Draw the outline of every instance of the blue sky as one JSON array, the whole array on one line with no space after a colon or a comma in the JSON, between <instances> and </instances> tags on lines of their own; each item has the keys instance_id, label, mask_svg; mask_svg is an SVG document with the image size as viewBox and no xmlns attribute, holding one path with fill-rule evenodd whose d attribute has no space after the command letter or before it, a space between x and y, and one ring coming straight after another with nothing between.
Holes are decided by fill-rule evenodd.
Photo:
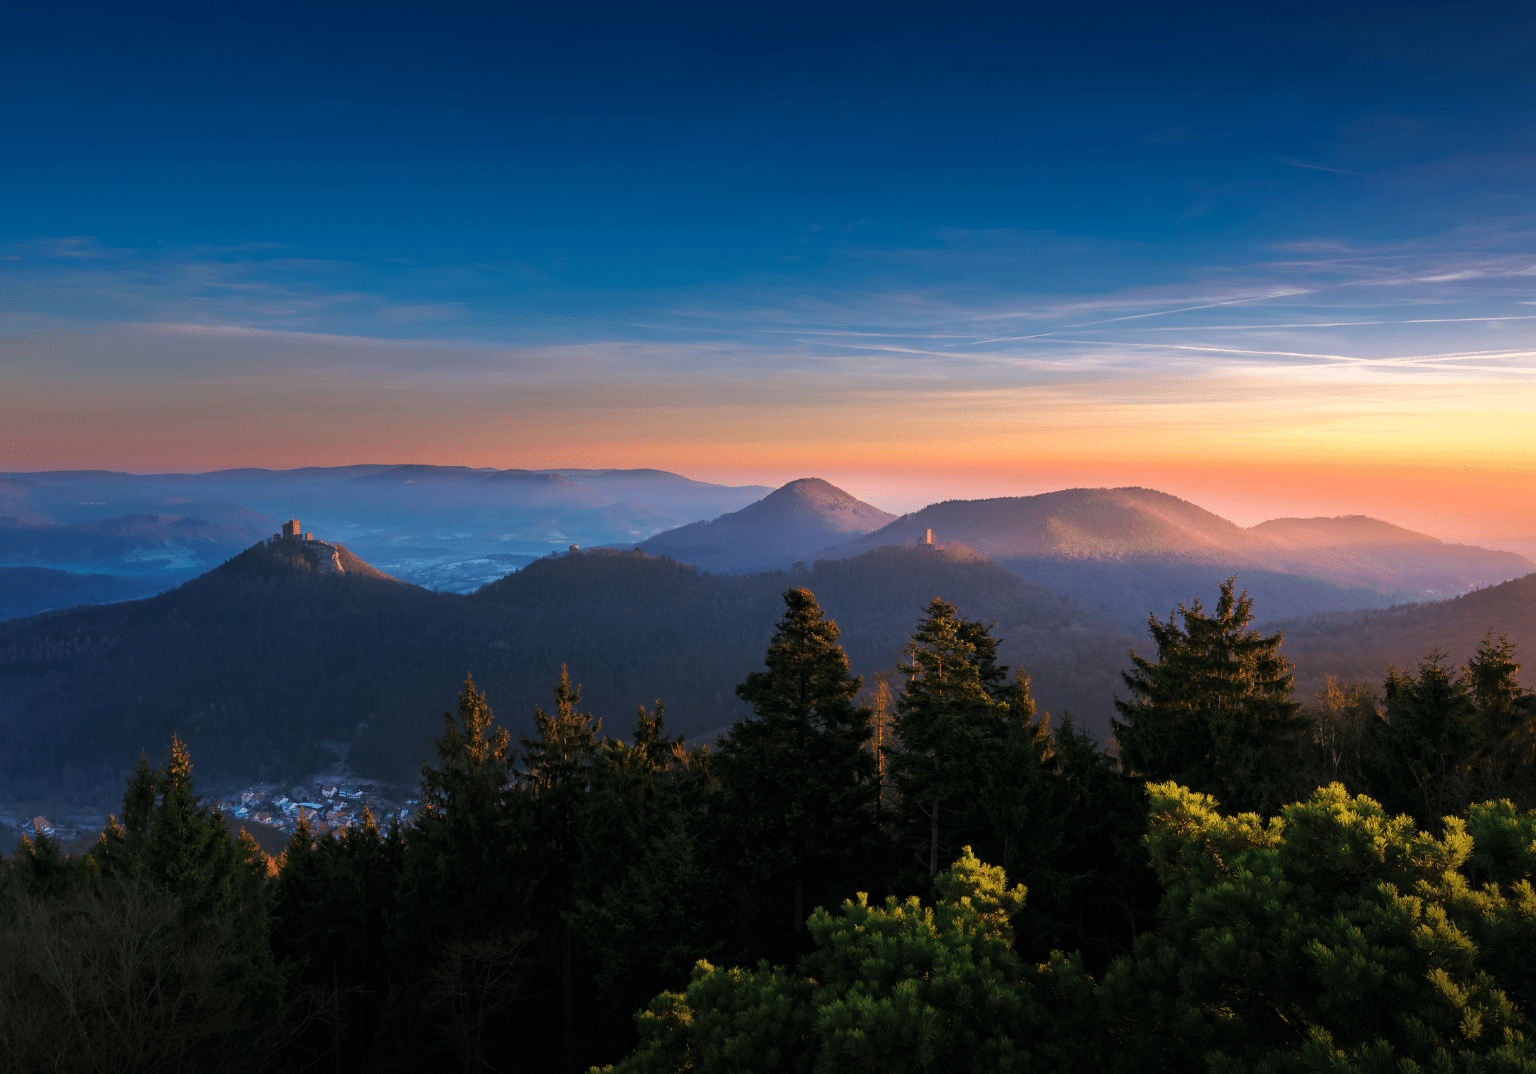
<instances>
[{"instance_id":1,"label":"blue sky","mask_svg":"<svg viewBox=\"0 0 1536 1074\"><path fill-rule=\"evenodd\" d=\"M933 479L1021 492L1079 477L1166 484L1238 459L1343 465L1362 482L1420 456L1502 466L1527 488L1536 449L1529 431L1536 336L1536 4L1334 3L1256 5L775 6L741 9L463 5L16 5L0 51L0 334L12 404L0 404L12 470L83 464L139 468L372 460L389 446L419 461L655 465L755 479L885 471L892 422L945 425ZM481 438L431 433L459 406L495 429ZM307 430L308 460L273 453L261 430Z\"/></svg>"}]
</instances>

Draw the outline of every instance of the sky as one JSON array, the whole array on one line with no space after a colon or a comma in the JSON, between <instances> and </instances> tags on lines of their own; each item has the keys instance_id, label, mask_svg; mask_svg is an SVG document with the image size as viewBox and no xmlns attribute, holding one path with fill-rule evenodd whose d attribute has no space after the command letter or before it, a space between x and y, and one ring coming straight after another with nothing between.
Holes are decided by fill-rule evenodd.
<instances>
[{"instance_id":1,"label":"sky","mask_svg":"<svg viewBox=\"0 0 1536 1074\"><path fill-rule=\"evenodd\" d=\"M1159 487L1247 525L1272 516L1367 513L1456 541L1536 540L1536 3L899 5L97 4L11 5L0 41L0 470L107 468L142 472L404 461L506 467L652 467L742 485L819 475L891 511L942 500L1113 484Z\"/></svg>"}]
</instances>

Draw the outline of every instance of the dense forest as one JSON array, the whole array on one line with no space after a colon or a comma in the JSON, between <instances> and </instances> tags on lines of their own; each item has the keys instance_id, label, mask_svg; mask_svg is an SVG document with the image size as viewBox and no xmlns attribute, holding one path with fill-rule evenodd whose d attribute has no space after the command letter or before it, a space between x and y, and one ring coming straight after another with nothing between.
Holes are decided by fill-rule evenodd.
<instances>
[{"instance_id":1,"label":"dense forest","mask_svg":"<svg viewBox=\"0 0 1536 1074\"><path fill-rule=\"evenodd\" d=\"M143 759L128 780L121 810L91 852L69 858L48 837L24 840L0 873L0 1071L574 1071L610 1067L616 1071L1536 1071L1536 695L1520 686L1514 646L1492 636L1459 668L1433 652L1378 684L1329 682L1313 699L1298 701L1278 636L1254 629L1252 602L1229 581L1209 610L1197 601L1149 624L1153 647L1133 657L1108 752L1063 713L1053 719L1036 705L1027 673L1001 665L993 625L935 598L909 639L898 674L867 683L852 674L838 631L809 588L789 587L762 661L735 689L748 712L709 750L670 732L660 702L622 728L594 717L568 674L516 740L469 678L421 774L422 811L413 826L362 824L316 837L304 824L275 860L197 798L188 747L174 738L158 766Z\"/></svg>"},{"instance_id":2,"label":"dense forest","mask_svg":"<svg viewBox=\"0 0 1536 1074\"><path fill-rule=\"evenodd\" d=\"M174 732L190 747L202 781L300 780L335 761L328 744L346 745L354 772L394 783L414 782L440 728L434 715L470 670L512 733L532 732L531 714L565 664L610 725L659 695L666 700L672 728L708 741L752 710L733 689L761 660L786 587L807 585L844 630L841 640L856 670L868 674L895 666L925 602L938 592L997 627L1006 663L1030 667L1041 702L1055 712L1071 708L1103 741L1113 712L1109 699L1133 637L1096 613L1050 593L963 549L898 547L761 575L727 576L640 552L598 549L544 558L470 595L436 593L384 576L336 545L346 573L319 574L290 542L258 544L205 575L150 600L63 612L0 624L0 786L12 800L71 792L110 809L141 751L157 756Z\"/></svg>"}]
</instances>

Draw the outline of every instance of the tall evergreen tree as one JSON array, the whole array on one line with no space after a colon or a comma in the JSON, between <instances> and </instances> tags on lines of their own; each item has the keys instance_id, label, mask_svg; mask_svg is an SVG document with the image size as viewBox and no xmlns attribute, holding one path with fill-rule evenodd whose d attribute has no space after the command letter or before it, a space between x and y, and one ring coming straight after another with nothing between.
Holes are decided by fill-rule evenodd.
<instances>
[{"instance_id":1,"label":"tall evergreen tree","mask_svg":"<svg viewBox=\"0 0 1536 1074\"><path fill-rule=\"evenodd\" d=\"M990 827L978 813L983 811L1009 761L1000 755L1008 749L1015 716L1032 717L1033 703L1027 701L1027 689L1011 690L1005 681L1006 669L996 665L996 642L983 624L962 620L953 605L937 598L931 601L907 648L908 663L901 668L907 680L897 704L895 731L902 747L891 755L890 769L902 800L902 818L929 877L937 874L939 862L977 829Z\"/></svg>"},{"instance_id":2,"label":"tall evergreen tree","mask_svg":"<svg viewBox=\"0 0 1536 1074\"><path fill-rule=\"evenodd\" d=\"M362 820L341 832L314 837L307 817L302 817L282 856L273 899L274 949L298 967L303 984L330 996L328 1025L315 1027L313 1035L330 1038L314 1049L328 1048L339 1067L343 1055L362 1064L378 1060L380 1041L390 1036L382 1014L398 998L393 991L394 970L386 941L388 915L393 911L404 855L404 835L397 820L392 822L387 833L381 833L366 805Z\"/></svg>"},{"instance_id":3,"label":"tall evergreen tree","mask_svg":"<svg viewBox=\"0 0 1536 1074\"><path fill-rule=\"evenodd\" d=\"M854 703L863 679L851 675L848 659L838 643L839 627L824 616L812 592L796 587L783 593L786 610L772 637L764 660L766 670L751 672L737 688L737 696L753 705L753 717L737 721L723 740L714 767L722 783L724 812L733 840L740 849L748 883L772 890L787 886L789 929L798 938L805 918L804 898L807 885L850 879L850 865L874 831L874 806L878 787L875 759L865 747L871 735L872 709Z\"/></svg>"},{"instance_id":4,"label":"tall evergreen tree","mask_svg":"<svg viewBox=\"0 0 1536 1074\"><path fill-rule=\"evenodd\" d=\"M507 729L498 726L484 694L468 676L459 695L456 714L444 713L444 734L436 740L438 766L422 765L422 808L407 839L396 913L390 922L397 960L417 986L417 1011L433 1018L430 1028L447 1039L468 1066L495 1049L495 1041L487 1042L485 1011L505 1006L504 983L517 968L529 888L519 857L523 837L514 803L515 756Z\"/></svg>"},{"instance_id":5,"label":"tall evergreen tree","mask_svg":"<svg viewBox=\"0 0 1536 1074\"><path fill-rule=\"evenodd\" d=\"M467 676L459 695L456 714L444 713L444 734L436 740L438 766L423 764L421 787L422 805L410 836L400 899L402 909L396 932L407 944L420 945L443 939L473 937L504 926L505 902L517 882L510 863L513 843L511 791L515 759L507 729L499 727L482 691Z\"/></svg>"},{"instance_id":6,"label":"tall evergreen tree","mask_svg":"<svg viewBox=\"0 0 1536 1074\"><path fill-rule=\"evenodd\" d=\"M640 707L631 742L607 740L592 770L591 789L582 802L573 909L564 915L583 954L588 983L580 989L584 999L581 1027L588 1046L614 1057L632 1046L635 1031L632 1015L655 990L657 982L681 988L697 959L720 957L727 928L726 872L707 837L707 816L712 794L708 752L704 747L685 748L681 736L671 737L665 730L663 706L658 702L653 713Z\"/></svg>"},{"instance_id":7,"label":"tall evergreen tree","mask_svg":"<svg viewBox=\"0 0 1536 1074\"><path fill-rule=\"evenodd\" d=\"M1418 664L1417 674L1392 668L1385 683L1386 721L1375 728L1381 748L1378 774L1373 784L1389 808L1413 815L1421 826L1434 827L1448 814L1460 813L1469 801L1479 777L1483 738L1482 716L1475 699L1472 677L1446 664L1438 648Z\"/></svg>"},{"instance_id":8,"label":"tall evergreen tree","mask_svg":"<svg viewBox=\"0 0 1536 1074\"><path fill-rule=\"evenodd\" d=\"M1517 678L1521 668L1513 644L1504 636L1494 639L1490 630L1467 665L1467 675L1479 711L1485 746L1481 795L1513 798L1528 807L1536 803L1536 787L1532 786L1532 768L1536 761L1536 693L1523 688Z\"/></svg>"},{"instance_id":9,"label":"tall evergreen tree","mask_svg":"<svg viewBox=\"0 0 1536 1074\"><path fill-rule=\"evenodd\" d=\"M242 993L257 1007L271 1012L282 999L288 974L276 962L270 945L271 923L265 888L271 863L247 833L232 837L221 811L203 804L194 791L190 753L174 735L163 764L152 773L143 757L130 777L125 794L123 822L111 820L90 854L106 875L134 876L180 901L188 925L229 928L230 960Z\"/></svg>"},{"instance_id":10,"label":"tall evergreen tree","mask_svg":"<svg viewBox=\"0 0 1536 1074\"><path fill-rule=\"evenodd\" d=\"M518 778L517 801L526 848L524 866L533 882L530 912L542 932L542 949L560 981L563 1070L575 1070L574 966L571 929L564 915L573 908L575 866L579 850L579 814L591 787L592 771L601 749L601 721L580 710L581 686L572 684L568 670L565 666L554 689L555 709L552 715L535 706L535 736L520 736L524 764Z\"/></svg>"},{"instance_id":11,"label":"tall evergreen tree","mask_svg":"<svg viewBox=\"0 0 1536 1074\"><path fill-rule=\"evenodd\" d=\"M1299 704L1290 698L1294 677L1291 664L1280 655L1281 633L1266 636L1251 628L1253 603L1246 593L1235 595L1235 576L1223 583L1215 612L1208 616L1198 598L1162 623L1150 616L1149 629L1158 651L1155 664L1131 651L1134 670L1121 676L1132 695L1131 701L1114 700L1116 708L1127 722L1112 721L1124 765L1148 780L1171 780L1201 792L1215 795L1227 809L1247 810L1278 807L1272 773L1265 768L1279 763L1281 750L1305 730Z\"/></svg>"}]
</instances>

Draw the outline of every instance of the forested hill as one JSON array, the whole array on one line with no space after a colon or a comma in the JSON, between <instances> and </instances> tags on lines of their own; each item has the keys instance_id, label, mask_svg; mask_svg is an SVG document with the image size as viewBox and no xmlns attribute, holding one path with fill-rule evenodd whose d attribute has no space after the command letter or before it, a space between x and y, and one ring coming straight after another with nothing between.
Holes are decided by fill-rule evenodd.
<instances>
[{"instance_id":1,"label":"forested hill","mask_svg":"<svg viewBox=\"0 0 1536 1074\"><path fill-rule=\"evenodd\" d=\"M92 788L117 786L141 750L155 757L173 730L198 744L206 777L237 773L256 777L316 767L328 759L321 741L349 738L359 718L420 683L441 660L432 656L431 624L449 617L455 599L391 579L337 546L330 546L343 569L320 571L320 549L260 543L199 578L150 599L53 613L0 623L0 735L8 745L0 759L0 778L14 796L43 796L56 789L89 793Z\"/></svg>"},{"instance_id":2,"label":"forested hill","mask_svg":"<svg viewBox=\"0 0 1536 1074\"><path fill-rule=\"evenodd\" d=\"M1297 666L1297 696L1309 697L1328 674L1379 685L1389 663L1410 670L1433 649L1439 648L1451 666L1463 664L1475 651L1487 632L1507 636L1521 654L1536 654L1536 574L1530 575L1442 602L1312 616L1278 624L1285 632L1284 652ZM1527 655L1526 686L1536 688L1536 663Z\"/></svg>"},{"instance_id":3,"label":"forested hill","mask_svg":"<svg viewBox=\"0 0 1536 1074\"><path fill-rule=\"evenodd\" d=\"M465 672L473 672L504 722L525 728L565 663L611 734L627 735L637 704L666 701L669 725L695 736L719 731L746 712L733 687L760 664L788 587L807 585L841 627L856 673L892 667L927 601L941 595L969 617L996 621L1005 662L1027 666L1044 708L1070 708L1102 736L1130 638L1102 616L1081 610L964 549L890 548L805 571L733 577L708 574L671 560L630 552L596 551L543 559L469 597L431 592L382 575L335 545L343 571L322 571L304 550L281 543L258 545L198 579L152 599L0 622L0 778L11 796L39 796L55 792L120 794L124 773L142 750L154 756L175 730L195 749L201 778L276 778L314 770L332 759L325 742L351 743L353 768L367 775L413 777Z\"/></svg>"},{"instance_id":4,"label":"forested hill","mask_svg":"<svg viewBox=\"0 0 1536 1074\"><path fill-rule=\"evenodd\" d=\"M749 671L760 669L769 638L783 610L782 592L799 585L812 589L828 617L838 622L855 674L894 668L927 602L940 595L972 618L996 621L1003 662L1029 669L1041 704L1054 713L1070 707L1101 739L1107 736L1112 697L1131 639L1107 618L1053 595L964 548L949 548L885 547L846 561L821 561L808 570L733 576L711 574L667 558L605 549L541 560L469 597L458 629L471 644L460 661L486 689L498 714L514 726L526 725L534 704L549 705L549 691L564 662L609 734L627 737L636 705L659 698L666 703L668 725L709 739L751 711L733 692ZM392 718L373 720L354 748L355 767L378 771L414 763L438 731L438 712L423 726L418 713L397 710Z\"/></svg>"}]
</instances>

